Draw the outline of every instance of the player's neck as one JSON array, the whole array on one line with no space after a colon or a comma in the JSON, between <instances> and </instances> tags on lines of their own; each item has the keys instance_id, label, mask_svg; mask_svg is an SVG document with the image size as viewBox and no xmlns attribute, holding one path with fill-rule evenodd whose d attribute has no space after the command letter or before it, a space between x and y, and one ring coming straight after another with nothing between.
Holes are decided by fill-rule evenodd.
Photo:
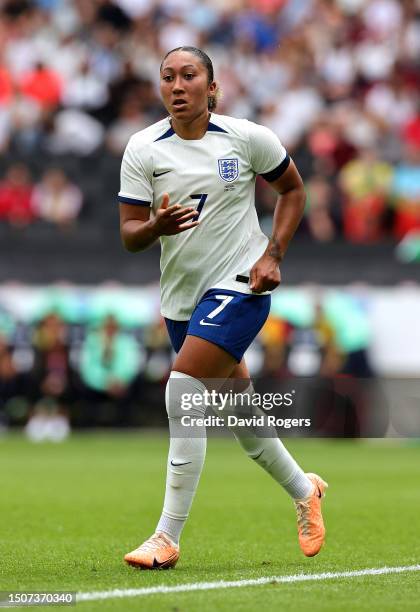
<instances>
[{"instance_id":1,"label":"player's neck","mask_svg":"<svg viewBox=\"0 0 420 612\"><path fill-rule=\"evenodd\" d=\"M189 122L180 121L173 117L171 117L171 125L177 135L181 138L187 140L198 140L204 137L207 131L210 117L210 114L207 110Z\"/></svg>"}]
</instances>

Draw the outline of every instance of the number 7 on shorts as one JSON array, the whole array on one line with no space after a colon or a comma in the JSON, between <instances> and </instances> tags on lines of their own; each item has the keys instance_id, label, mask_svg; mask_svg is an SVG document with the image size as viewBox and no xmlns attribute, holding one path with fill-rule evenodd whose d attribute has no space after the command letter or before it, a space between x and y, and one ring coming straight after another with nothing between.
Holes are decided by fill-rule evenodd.
<instances>
[{"instance_id":1,"label":"number 7 on shorts","mask_svg":"<svg viewBox=\"0 0 420 612\"><path fill-rule=\"evenodd\" d=\"M234 296L219 295L215 295L214 298L223 302L207 315L206 318L211 319L212 319L218 314L233 300Z\"/></svg>"}]
</instances>

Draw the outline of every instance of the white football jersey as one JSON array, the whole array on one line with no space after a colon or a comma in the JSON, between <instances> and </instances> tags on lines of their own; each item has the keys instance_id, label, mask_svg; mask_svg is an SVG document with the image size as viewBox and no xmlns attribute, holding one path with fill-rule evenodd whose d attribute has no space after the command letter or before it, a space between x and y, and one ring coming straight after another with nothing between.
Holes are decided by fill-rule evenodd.
<instances>
[{"instance_id":1,"label":"white football jersey","mask_svg":"<svg viewBox=\"0 0 420 612\"><path fill-rule=\"evenodd\" d=\"M120 202L151 207L155 211L160 205L165 191L169 194L171 205L195 206L200 213L199 218L200 224L194 228L173 236L161 236L161 311L165 317L179 321L188 320L201 297L210 288L230 289L244 293L252 293L247 282L241 282L235 277L249 277L250 270L266 248L268 239L260 229L255 207L255 180L258 173L269 181L275 180L287 169L290 159L276 135L267 128L244 119L238 119L212 113L206 134L200 140L186 140L179 137L172 128L168 117L133 135L126 148L121 167L121 188L118 198Z\"/></svg>"}]
</instances>

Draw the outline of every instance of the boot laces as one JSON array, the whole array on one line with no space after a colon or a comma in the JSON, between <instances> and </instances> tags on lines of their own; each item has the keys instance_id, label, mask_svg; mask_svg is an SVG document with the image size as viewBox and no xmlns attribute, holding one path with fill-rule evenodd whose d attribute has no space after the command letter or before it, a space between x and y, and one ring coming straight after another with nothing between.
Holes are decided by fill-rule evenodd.
<instances>
[{"instance_id":1,"label":"boot laces","mask_svg":"<svg viewBox=\"0 0 420 612\"><path fill-rule=\"evenodd\" d=\"M170 543L163 535L159 533L155 533L155 534L142 544L140 548L144 551L148 551L147 552L156 550L156 548L163 549L167 547Z\"/></svg>"},{"instance_id":2,"label":"boot laces","mask_svg":"<svg viewBox=\"0 0 420 612\"><path fill-rule=\"evenodd\" d=\"M303 535L306 536L311 535L309 534L310 522L310 500L306 501L299 501L295 502L297 513L297 519L298 525Z\"/></svg>"}]
</instances>

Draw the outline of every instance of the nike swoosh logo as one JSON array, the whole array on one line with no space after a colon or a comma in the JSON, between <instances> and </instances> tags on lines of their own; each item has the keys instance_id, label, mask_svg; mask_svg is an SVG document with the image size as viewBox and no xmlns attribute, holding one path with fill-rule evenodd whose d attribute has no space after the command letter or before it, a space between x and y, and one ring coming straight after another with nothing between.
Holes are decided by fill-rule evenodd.
<instances>
[{"instance_id":1,"label":"nike swoosh logo","mask_svg":"<svg viewBox=\"0 0 420 612\"><path fill-rule=\"evenodd\" d=\"M190 464L193 462L175 462L172 460L171 459L170 464L175 467L180 466L187 465L185 464Z\"/></svg>"},{"instance_id":2,"label":"nike swoosh logo","mask_svg":"<svg viewBox=\"0 0 420 612\"><path fill-rule=\"evenodd\" d=\"M203 319L200 321L200 325L215 326L220 326L220 324L215 324L203 321L205 320Z\"/></svg>"},{"instance_id":3,"label":"nike swoosh logo","mask_svg":"<svg viewBox=\"0 0 420 612\"><path fill-rule=\"evenodd\" d=\"M159 177L172 171L170 170L166 171L163 172L157 173L154 170L153 173L153 177Z\"/></svg>"}]
</instances>

